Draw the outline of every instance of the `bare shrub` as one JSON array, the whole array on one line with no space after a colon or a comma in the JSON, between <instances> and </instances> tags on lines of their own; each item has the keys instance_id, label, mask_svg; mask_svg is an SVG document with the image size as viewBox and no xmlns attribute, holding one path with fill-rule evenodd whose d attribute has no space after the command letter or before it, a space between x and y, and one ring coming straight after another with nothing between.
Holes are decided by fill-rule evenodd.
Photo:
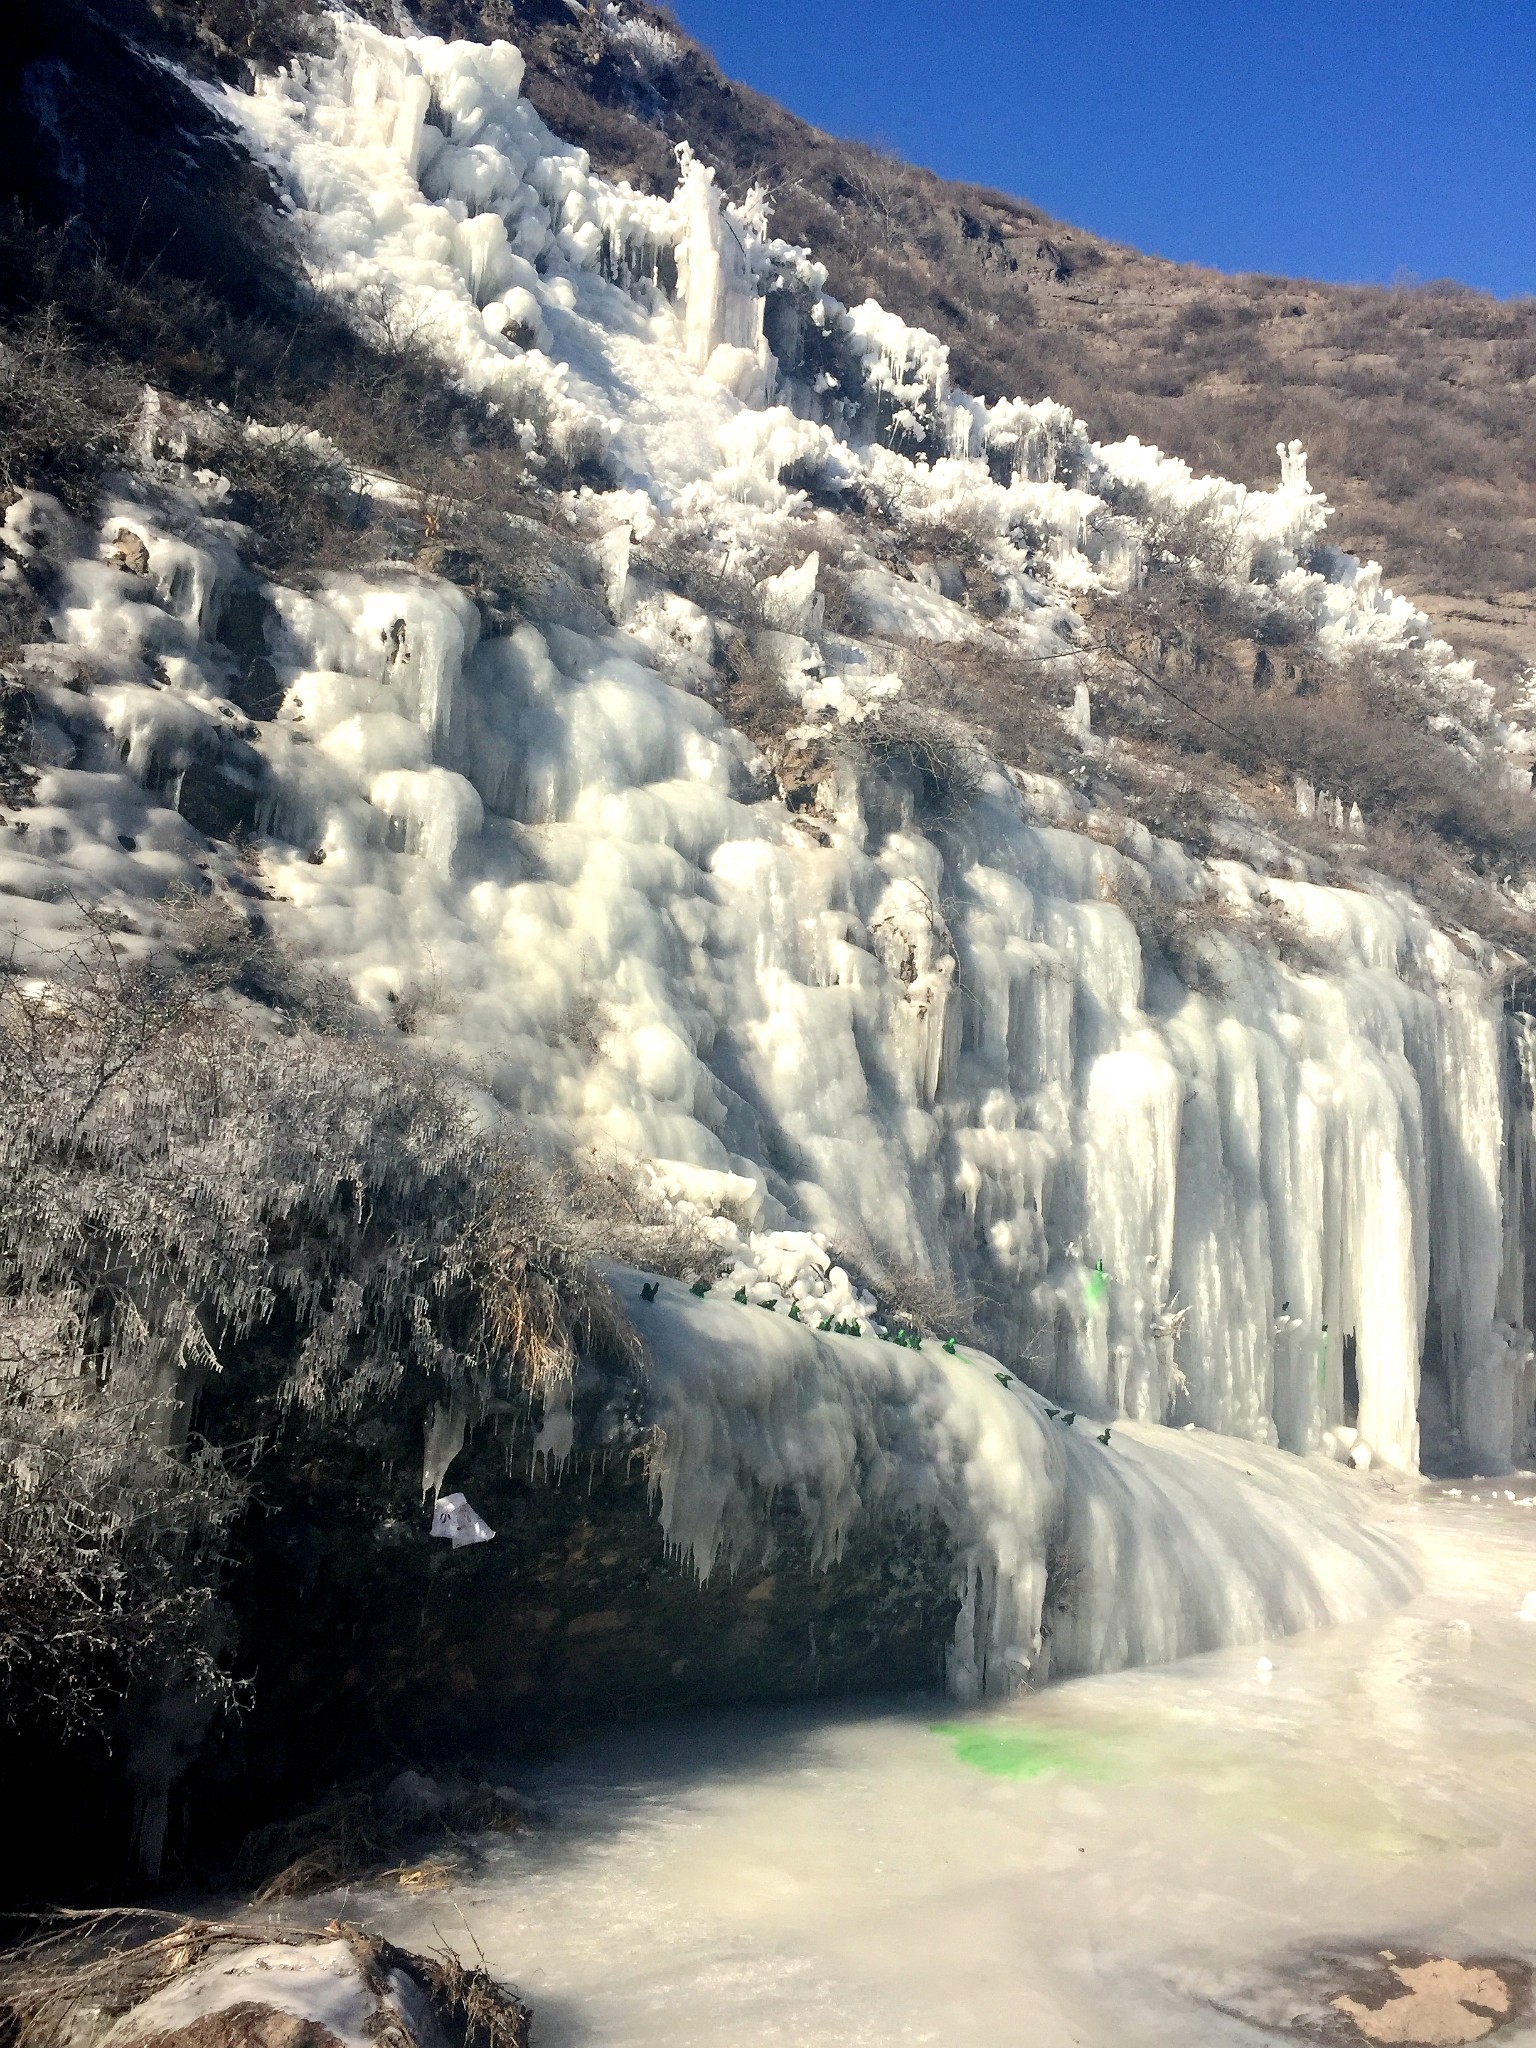
<instances>
[{"instance_id":1,"label":"bare shrub","mask_svg":"<svg viewBox=\"0 0 1536 2048\"><path fill-rule=\"evenodd\" d=\"M713 702L730 724L760 747L772 751L805 716L798 701L785 686L780 666L753 635L744 632L730 635L722 647L717 667L717 681Z\"/></svg>"},{"instance_id":2,"label":"bare shrub","mask_svg":"<svg viewBox=\"0 0 1536 2048\"><path fill-rule=\"evenodd\" d=\"M823 622L826 632L850 637L859 637L865 630L865 614L847 572L837 561L824 564L818 579L818 589L823 601Z\"/></svg>"},{"instance_id":3,"label":"bare shrub","mask_svg":"<svg viewBox=\"0 0 1536 2048\"><path fill-rule=\"evenodd\" d=\"M217 463L232 485L231 513L256 531L261 562L273 574L297 567L307 570L348 566L371 552L365 537L370 503L364 481L314 432L292 425L268 435L232 435L218 451Z\"/></svg>"},{"instance_id":4,"label":"bare shrub","mask_svg":"<svg viewBox=\"0 0 1536 2048\"><path fill-rule=\"evenodd\" d=\"M198 433L215 421L207 401L226 405L233 423L254 415L271 429L249 435L233 425L196 451L198 459L227 473L234 487L233 511L254 529L260 561L270 572L344 565L366 557L413 555L424 543L493 537L498 556L522 557L505 515L540 513L549 488L571 480L558 457L545 453L542 479L529 475L529 425L514 402L496 407L456 388L417 336L393 330L387 317L354 319L295 277L264 276L255 300L218 279L200 283L140 266L126 273L81 235L52 235L15 214L0 217L0 485L53 489L77 512L89 515L104 466L129 458L129 426L147 385L205 411ZM239 263L273 256L265 223L252 214ZM385 471L406 487L397 499L375 498L362 482L369 470Z\"/></svg>"},{"instance_id":5,"label":"bare shrub","mask_svg":"<svg viewBox=\"0 0 1536 2048\"><path fill-rule=\"evenodd\" d=\"M717 1278L728 1263L700 1217L679 1210L661 1195L644 1171L624 1161L588 1153L575 1156L552 1178L562 1212L592 1258L616 1259L634 1267L679 1278Z\"/></svg>"},{"instance_id":6,"label":"bare shrub","mask_svg":"<svg viewBox=\"0 0 1536 2048\"><path fill-rule=\"evenodd\" d=\"M125 377L114 378L88 363L71 331L52 306L35 307L0 340L0 486L9 496L33 488L49 490L76 511L88 509L104 467L123 453L126 422L136 396Z\"/></svg>"},{"instance_id":7,"label":"bare shrub","mask_svg":"<svg viewBox=\"0 0 1536 2048\"><path fill-rule=\"evenodd\" d=\"M1330 942L1315 935L1277 899L1266 895L1258 902L1257 940L1285 966L1295 972L1325 974L1338 971L1340 964L1338 948Z\"/></svg>"},{"instance_id":8,"label":"bare shrub","mask_svg":"<svg viewBox=\"0 0 1536 2048\"><path fill-rule=\"evenodd\" d=\"M14 1727L46 1719L62 1733L81 1731L144 1670L216 1698L226 1691L215 1597L224 1536L244 1497L244 1485L208 1447L180 1439L178 1402L144 1358L81 1358L94 1304L75 1294L0 1300L0 1716Z\"/></svg>"},{"instance_id":9,"label":"bare shrub","mask_svg":"<svg viewBox=\"0 0 1536 2048\"><path fill-rule=\"evenodd\" d=\"M917 1268L887 1262L882 1279L873 1284L881 1320L902 1330L941 1340L956 1339L977 1344L983 1341L977 1303L972 1295L960 1288L949 1271Z\"/></svg>"},{"instance_id":10,"label":"bare shrub","mask_svg":"<svg viewBox=\"0 0 1536 2048\"><path fill-rule=\"evenodd\" d=\"M913 783L921 810L936 818L955 817L978 797L984 785L985 758L970 731L949 715L900 696L883 700L858 728L860 742L871 761L883 771Z\"/></svg>"},{"instance_id":11,"label":"bare shrub","mask_svg":"<svg viewBox=\"0 0 1536 2048\"><path fill-rule=\"evenodd\" d=\"M0 674L0 806L19 809L30 803L38 773L32 762L32 699L29 692Z\"/></svg>"},{"instance_id":12,"label":"bare shrub","mask_svg":"<svg viewBox=\"0 0 1536 2048\"><path fill-rule=\"evenodd\" d=\"M1501 870L1536 859L1536 796L1492 781L1431 719L1431 707L1419 685L1412 651L1371 650L1328 662L1306 647L1281 649L1277 657L1248 645L1225 629L1231 624L1187 597L1165 596L1150 602L1138 598L1095 608L1089 623L1101 660L1100 712L1107 728L1137 739L1170 741L1182 750L1217 757L1250 776L1272 778L1289 794L1295 778L1304 778L1360 805L1368 820L1390 819L1405 830L1432 834L1474 868Z\"/></svg>"},{"instance_id":13,"label":"bare shrub","mask_svg":"<svg viewBox=\"0 0 1536 2048\"><path fill-rule=\"evenodd\" d=\"M235 59L273 64L284 63L300 52L326 49L330 43L329 26L322 9L309 0L189 0L161 0L160 15L180 21L216 61Z\"/></svg>"},{"instance_id":14,"label":"bare shrub","mask_svg":"<svg viewBox=\"0 0 1536 2048\"><path fill-rule=\"evenodd\" d=\"M1058 1532L1047 1541L1045 1564L1045 1587L1042 1605L1041 1630L1043 1640L1048 1642L1056 1624L1074 1616L1083 1598L1086 1567L1081 1552L1070 1540Z\"/></svg>"},{"instance_id":15,"label":"bare shrub","mask_svg":"<svg viewBox=\"0 0 1536 2048\"><path fill-rule=\"evenodd\" d=\"M1189 773L1190 763L1177 753L1170 759L1159 759L1153 749L1141 746L1135 759L1117 756L1115 763L1116 777L1126 791L1127 809L1149 830L1180 845L1200 858L1207 858L1216 850L1221 823L1230 815L1231 793L1222 786L1218 764L1201 774Z\"/></svg>"},{"instance_id":16,"label":"bare shrub","mask_svg":"<svg viewBox=\"0 0 1536 2048\"><path fill-rule=\"evenodd\" d=\"M1064 649L1062 660L1025 656L995 637L941 648L920 644L902 648L898 665L907 695L965 724L996 758L1013 765L1057 769L1068 765L1068 745L1058 692L1070 699L1077 661L1075 650Z\"/></svg>"},{"instance_id":17,"label":"bare shrub","mask_svg":"<svg viewBox=\"0 0 1536 2048\"><path fill-rule=\"evenodd\" d=\"M650 574L659 585L688 599L712 617L749 632L768 624L757 582L714 559L708 538L682 524L661 525L632 557L633 565Z\"/></svg>"},{"instance_id":18,"label":"bare shrub","mask_svg":"<svg viewBox=\"0 0 1536 2048\"><path fill-rule=\"evenodd\" d=\"M1217 997L1224 993L1225 985L1211 940L1216 937L1245 937L1241 920L1230 904L1212 895L1181 903L1158 891L1137 891L1121 899L1121 907L1136 927L1145 955L1163 958L1186 987Z\"/></svg>"}]
</instances>

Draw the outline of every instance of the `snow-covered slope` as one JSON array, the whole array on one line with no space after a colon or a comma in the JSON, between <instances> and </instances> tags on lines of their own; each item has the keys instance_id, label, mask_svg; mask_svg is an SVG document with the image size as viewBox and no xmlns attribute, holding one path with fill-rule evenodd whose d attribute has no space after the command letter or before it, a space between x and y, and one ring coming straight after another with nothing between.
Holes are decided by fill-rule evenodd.
<instances>
[{"instance_id":1,"label":"snow-covered slope","mask_svg":"<svg viewBox=\"0 0 1536 2048\"><path fill-rule=\"evenodd\" d=\"M1068 783L981 765L974 798L936 821L900 777L872 777L839 745L902 691L891 642L964 641L982 629L943 585L857 570L863 637L826 630L819 576L845 498L982 538L1003 596L987 632L1022 655L1071 649L1074 593L1136 578L1153 519L1196 518L1255 600L1310 619L1320 646L1423 643L1425 622L1360 565L1318 546L1328 512L1292 445L1272 493L1205 478L1135 442L1104 448L1050 402L986 405L950 390L943 349L876 306L839 307L811 258L770 239L762 205L729 206L688 152L670 202L604 184L522 101L514 49L389 36L341 18L334 55L220 101L281 179L311 273L366 321L411 334L566 463L603 458L618 487L567 493L570 526L603 566L609 616L581 604L491 638L465 591L408 563L263 590L280 710L257 721L237 710L222 621L251 583L215 472L187 469L152 398L143 416L143 464L92 530L34 495L6 515L9 574L45 561L59 573L52 643L33 662L44 772L35 804L0 841L0 889L24 959L41 964L88 900L154 928L155 902L177 881L255 891L288 946L343 975L384 1024L400 1015L542 1141L635 1165L734 1262L723 1287L824 1320L873 1317L861 1276L934 1275L984 1299L1003 1365L1086 1416L1197 1424L1256 1444L1414 1466L1427 1326L1436 1415L1488 1467L1526 1449L1535 1386L1523 1293L1532 1154L1528 1026L1504 1016L1490 948L1443 932L1404 895L1328 889L1229 859L1201 862L1129 821L1094 817ZM633 550L674 531L720 571L756 577L772 631L758 637L820 763L793 806L709 698L721 622L639 570ZM1218 903L1205 993L1147 962L1130 909ZM1420 666L1442 716L1506 744L1471 670L1431 643ZM1251 940L1280 915L1332 964L1293 971ZM220 813L256 829L255 878L219 838ZM1091 706L1079 692L1079 741L1091 754Z\"/></svg>"}]
</instances>

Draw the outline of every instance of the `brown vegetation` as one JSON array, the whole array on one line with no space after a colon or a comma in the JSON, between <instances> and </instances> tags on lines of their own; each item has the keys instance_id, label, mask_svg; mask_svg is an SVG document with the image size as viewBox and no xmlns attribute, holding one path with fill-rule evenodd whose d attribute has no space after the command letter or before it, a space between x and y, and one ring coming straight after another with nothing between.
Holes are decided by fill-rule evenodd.
<instances>
[{"instance_id":1,"label":"brown vegetation","mask_svg":"<svg viewBox=\"0 0 1536 2048\"><path fill-rule=\"evenodd\" d=\"M217 468L232 484L227 510L251 530L254 561L268 574L304 575L369 559L458 550L449 571L481 554L537 556L538 549L510 548L511 521L540 532L553 469L532 473L517 420L458 393L412 335L368 340L323 304L292 309L299 331L284 335L271 307L249 316L203 286L154 272L127 278L101 254L12 215L0 222L0 488L49 490L80 515L91 511L104 472L144 449ZM377 499L366 485L368 471L385 471L406 486L404 497ZM158 394L153 421L144 415L146 383ZM264 423L259 434L244 429L247 411Z\"/></svg>"},{"instance_id":2,"label":"brown vegetation","mask_svg":"<svg viewBox=\"0 0 1536 2048\"><path fill-rule=\"evenodd\" d=\"M1312 475L1338 505L1337 543L1385 562L1394 581L1424 602L1452 640L1484 655L1499 681L1536 647L1536 300L1501 302L1457 285L1395 289L1319 285L1263 276L1231 277L1142 255L1056 222L1025 201L943 180L862 144L827 136L722 73L661 9L637 3L628 12L673 30L682 54L660 74L642 76L627 54L557 0L421 0L422 19L439 33L513 35L529 58L528 93L556 131L587 148L600 168L657 191L673 187L673 142L686 136L736 195L758 180L772 192L775 232L809 246L829 267L831 289L850 305L870 296L948 342L958 383L989 398L1052 396L1076 410L1100 439L1134 433L1206 470L1270 485L1277 442L1299 436L1310 450Z\"/></svg>"},{"instance_id":3,"label":"brown vegetation","mask_svg":"<svg viewBox=\"0 0 1536 2048\"><path fill-rule=\"evenodd\" d=\"M530 2013L513 1988L493 1981L482 1963L466 1967L449 1949L428 1958L401 1949L352 1922L335 1922L319 1932L252 1922L213 1922L148 1909L113 1912L54 1913L0 1959L0 2033L13 2048L68 2048L88 2025L93 2034L123 2021L132 2035L131 2015L150 1998L214 1957L273 1942L303 1947L341 1937L350 1949L359 1974L380 2003L380 2039L393 2048L423 2048L397 2016L401 1977L422 1992L433 2023L427 2036L449 2048L528 2048ZM221 2031L204 2029L202 2038L223 2048L315 2048L336 2038L320 2023L269 2031L258 2024L262 2014L277 2018L275 2008L247 2004L226 2010L232 2025Z\"/></svg>"},{"instance_id":4,"label":"brown vegetation","mask_svg":"<svg viewBox=\"0 0 1536 2048\"><path fill-rule=\"evenodd\" d=\"M968 726L941 709L906 696L883 701L858 727L860 745L876 767L911 784L920 811L932 822L957 816L981 791L987 761Z\"/></svg>"},{"instance_id":5,"label":"brown vegetation","mask_svg":"<svg viewBox=\"0 0 1536 2048\"><path fill-rule=\"evenodd\" d=\"M323 1802L283 1821L264 1826L247 1837L236 1858L235 1876L253 1889L252 1904L259 1906L361 1883L408 1880L419 1869L425 1848L456 1847L474 1833L513 1833L528 1826L530 1808L512 1788L454 1779L443 1784L407 1771L387 1781L381 1778L335 1792Z\"/></svg>"}]
</instances>

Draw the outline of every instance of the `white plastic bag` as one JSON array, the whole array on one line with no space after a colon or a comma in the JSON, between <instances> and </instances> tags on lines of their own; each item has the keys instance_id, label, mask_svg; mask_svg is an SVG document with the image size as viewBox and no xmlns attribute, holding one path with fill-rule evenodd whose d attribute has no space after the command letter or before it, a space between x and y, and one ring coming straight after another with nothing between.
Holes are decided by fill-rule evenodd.
<instances>
[{"instance_id":1,"label":"white plastic bag","mask_svg":"<svg viewBox=\"0 0 1536 2048\"><path fill-rule=\"evenodd\" d=\"M439 1497L435 1505L430 1535L434 1538L450 1540L454 1549L491 1541L496 1533L472 1508L462 1492Z\"/></svg>"}]
</instances>

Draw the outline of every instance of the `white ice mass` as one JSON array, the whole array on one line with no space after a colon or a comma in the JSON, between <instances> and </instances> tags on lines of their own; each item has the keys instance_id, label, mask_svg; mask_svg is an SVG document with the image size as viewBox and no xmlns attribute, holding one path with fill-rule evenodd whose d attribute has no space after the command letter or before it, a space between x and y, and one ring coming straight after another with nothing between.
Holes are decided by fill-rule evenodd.
<instances>
[{"instance_id":1,"label":"white ice mass","mask_svg":"<svg viewBox=\"0 0 1536 2048\"><path fill-rule=\"evenodd\" d=\"M1092 1669L1364 1612L1406 1589L1408 1569L1352 1519L1353 1474L1302 1465L1304 1454L1414 1469L1428 1329L1435 1413L1486 1471L1528 1451L1535 1388L1523 1266L1536 1163L1531 1025L1505 1013L1492 948L1437 927L1405 894L1319 888L1098 817L1068 783L985 765L978 797L940 827L842 764L821 772L811 816L773 795L756 750L698 691L719 632L708 613L632 573L631 548L675 520L722 566L786 561L762 582L784 684L823 734L900 691L889 639L964 640L976 622L944 589L869 566L855 577L869 639L827 631L817 575L838 514L813 507L807 478L984 535L1007 600L995 630L1027 654L1071 646L1071 594L1138 576L1146 525L1108 500L1203 518L1230 574L1313 618L1324 647L1424 639L1428 623L1355 561L1319 546L1328 511L1293 444L1270 493L1206 478L1134 441L1106 447L1051 402L984 404L950 388L944 348L874 304L839 306L811 257L772 239L761 199L734 206L686 149L672 201L606 183L523 100L516 49L392 35L338 16L335 51L219 102L282 183L301 254L320 288L426 341L465 388L511 408L568 462L603 456L620 488L568 493L570 523L606 564L608 602L490 638L463 590L403 562L267 592L280 710L256 722L237 709L219 622L248 584L216 473L180 463L170 410L146 396L140 472L90 531L35 494L6 515L7 575L40 553L61 571L40 699L38 801L0 836L0 913L36 972L92 903L155 931L156 901L176 882L254 889L286 944L344 976L384 1023L408 1005L416 1032L542 1143L634 1165L714 1234L735 1267L703 1305L672 1285L635 1315L652 1347L668 1445L659 1480L668 1533L704 1568L747 1547L774 1491L797 1493L829 1556L859 1508L936 1512L954 1536L967 1590L955 1681L966 1690L1039 1668ZM945 1275L998 1303L999 1360L883 1345L838 1251L864 1272ZM1204 991L1147 965L1127 904L1221 903ZM260 833L253 879L175 808L189 775L246 793ZM1440 716L1510 747L1471 668L1434 644L1425 657ZM1044 1529L1065 1513L1094 1590L1046 1640ZM1241 934L1280 912L1333 964L1290 970ZM1085 689L1071 714L1083 748L1097 746ZM861 1319L862 1340L810 1327Z\"/></svg>"}]
</instances>

